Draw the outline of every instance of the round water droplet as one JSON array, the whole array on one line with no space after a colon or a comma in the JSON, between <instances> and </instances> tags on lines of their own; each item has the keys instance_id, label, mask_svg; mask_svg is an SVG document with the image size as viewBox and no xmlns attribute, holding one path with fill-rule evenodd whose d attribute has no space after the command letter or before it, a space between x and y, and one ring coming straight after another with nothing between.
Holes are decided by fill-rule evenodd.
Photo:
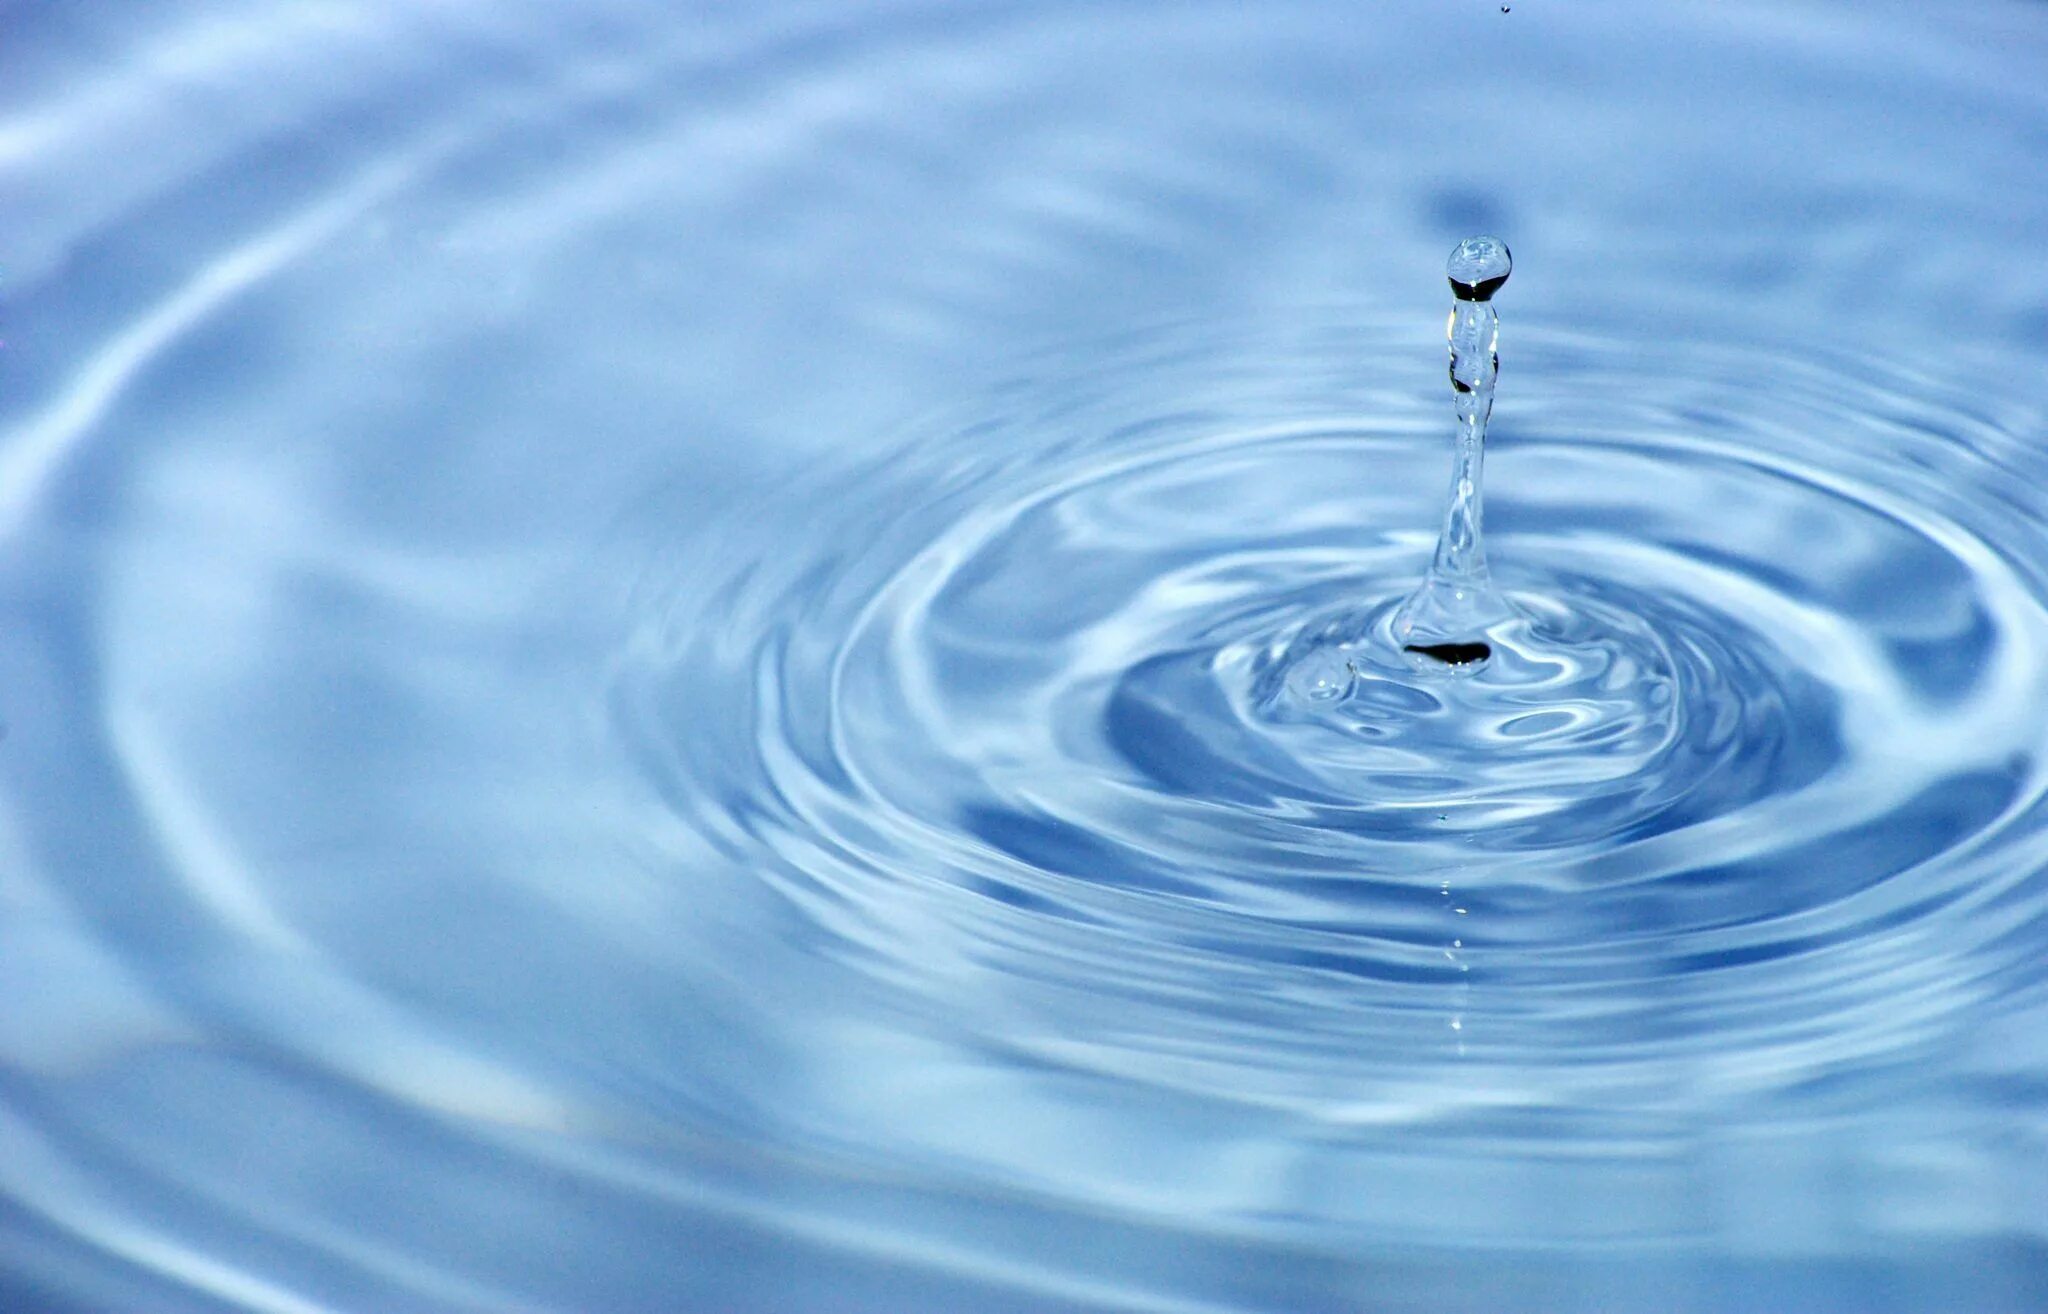
<instances>
[{"instance_id":1,"label":"round water droplet","mask_svg":"<svg viewBox=\"0 0 2048 1314\"><path fill-rule=\"evenodd\" d=\"M1325 650L1313 653L1288 673L1286 683L1297 698L1314 702L1328 702L1344 697L1351 691L1356 679L1355 673L1347 659L1338 653Z\"/></svg>"},{"instance_id":2,"label":"round water droplet","mask_svg":"<svg viewBox=\"0 0 2048 1314\"><path fill-rule=\"evenodd\" d=\"M1447 264L1447 275L1455 295L1462 300L1483 302L1489 300L1508 279L1512 266L1511 252L1503 241L1493 236L1475 236L1460 242L1451 254Z\"/></svg>"}]
</instances>

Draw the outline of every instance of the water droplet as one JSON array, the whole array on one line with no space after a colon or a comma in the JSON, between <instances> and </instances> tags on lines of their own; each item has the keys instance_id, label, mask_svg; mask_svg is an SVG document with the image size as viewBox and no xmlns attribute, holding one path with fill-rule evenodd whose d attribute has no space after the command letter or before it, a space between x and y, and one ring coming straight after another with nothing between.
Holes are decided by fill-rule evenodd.
<instances>
[{"instance_id":1,"label":"water droplet","mask_svg":"<svg viewBox=\"0 0 2048 1314\"><path fill-rule=\"evenodd\" d=\"M1347 658L1338 652L1323 650L1311 654L1287 673L1287 685L1295 696L1309 701L1326 702L1341 698L1350 692L1355 681L1355 673Z\"/></svg>"},{"instance_id":2,"label":"water droplet","mask_svg":"<svg viewBox=\"0 0 2048 1314\"><path fill-rule=\"evenodd\" d=\"M1475 236L1461 241L1454 249L1447 263L1447 275L1454 293L1460 300L1482 302L1489 301L1509 277L1512 267L1511 252L1502 240L1489 236Z\"/></svg>"}]
</instances>

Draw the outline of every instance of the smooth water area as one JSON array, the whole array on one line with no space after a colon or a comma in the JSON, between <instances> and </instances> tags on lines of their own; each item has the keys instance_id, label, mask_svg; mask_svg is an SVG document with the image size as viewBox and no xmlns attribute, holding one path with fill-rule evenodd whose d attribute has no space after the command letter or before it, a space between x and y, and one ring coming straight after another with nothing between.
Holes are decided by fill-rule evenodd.
<instances>
[{"instance_id":1,"label":"smooth water area","mask_svg":"<svg viewBox=\"0 0 2048 1314\"><path fill-rule=\"evenodd\" d=\"M2048 9L2037 3L655 4L648 0L177 0L147 5L0 2L0 1310L870 1311L2041 1310L2048 1300L2048 174ZM1444 373L1445 251L1477 232L1512 242L1485 472L1485 564L1507 608L1471 670L1429 671L1396 633L1442 528L1455 403Z\"/></svg>"}]
</instances>

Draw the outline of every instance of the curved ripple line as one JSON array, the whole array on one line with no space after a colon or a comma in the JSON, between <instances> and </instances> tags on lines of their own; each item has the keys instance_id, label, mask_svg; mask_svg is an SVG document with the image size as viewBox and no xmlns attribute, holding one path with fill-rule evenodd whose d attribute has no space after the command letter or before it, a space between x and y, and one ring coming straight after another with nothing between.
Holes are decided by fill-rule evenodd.
<instances>
[{"instance_id":1,"label":"curved ripple line","mask_svg":"<svg viewBox=\"0 0 2048 1314\"><path fill-rule=\"evenodd\" d=\"M337 195L327 197L209 261L197 273L95 352L48 406L13 431L0 455L0 536L12 535L42 496L43 489L78 443L106 416L137 378L168 350L233 301L282 270L412 178L450 143L444 140L370 167Z\"/></svg>"},{"instance_id":2,"label":"curved ripple line","mask_svg":"<svg viewBox=\"0 0 2048 1314\"><path fill-rule=\"evenodd\" d=\"M209 1254L197 1246L135 1222L118 1218L112 1203L98 1200L78 1170L49 1145L38 1129L0 1105L0 1131L4 1131L9 1153L0 1157L0 1169L13 1179L4 1185L7 1198L90 1247L158 1275L177 1286L259 1314L328 1314L326 1307Z\"/></svg>"},{"instance_id":3,"label":"curved ripple line","mask_svg":"<svg viewBox=\"0 0 2048 1314\"><path fill-rule=\"evenodd\" d=\"M1509 429L1501 581L1534 618L1485 675L1434 685L1369 655L1425 544L1402 487L1434 483L1398 405L1381 421L1246 419L1202 408L1201 354L1174 347L1144 361L1105 359L1077 392L1122 369L1179 404L1171 415L1126 416L1113 388L1077 405L1048 399L1050 444L1026 414L930 442L935 491L915 489L926 449L899 452L863 494L834 489L848 523L798 536L834 550L758 564L719 597L716 624L674 604L638 678L687 680L648 729L676 736L682 818L766 857L754 874L885 978L948 998L950 1023L1038 1055L1211 1096L1317 1109L1287 1087L1331 1076L1435 1083L1449 1062L1514 1078L1534 1104L1615 1098L1683 1053L1746 1052L1745 1090L1912 1042L1973 997L1953 973L1913 985L1900 947L1939 924L1956 954L1982 952L1988 936L1959 926L1964 863L2048 788L2033 759L2008 773L2009 755L2048 721L2048 616L2039 579L2003 520L1909 499L1919 475L1888 451L1758 425L1741 414L1760 365L1716 372L1685 401L1694 415L1727 396L1735 418L1707 427L1677 411L1561 435L1550 418ZM1291 708L1261 682L1330 636L1357 643L1358 691L1322 710ZM1918 611L1865 614L1868 572L1901 551L1948 591ZM1674 993L1700 1022L1649 1047L1640 1038ZM1914 995L1922 1023L1884 1028L1876 980ZM1700 516L1644 497L1678 468L1699 492ZM1921 814L1936 831L1886 859L1870 838ZM1113 1024L1064 997L1082 980L1117 998ZM730 678L751 719L723 734L718 690ZM1569 389L1603 392L1577 377L1522 398L1539 415ZM1782 377L1840 389L1841 374L1797 365ZM1304 410L1315 413L1323 360L1310 357ZM1952 650L1974 655L1961 682L1939 675ZM1464 1028L1453 1046L1429 1038L1447 1015ZM917 508L882 527L866 507ZM1837 426L1865 424L1853 394ZM1787 551L1818 536L1834 554ZM747 798L743 824L716 801Z\"/></svg>"}]
</instances>

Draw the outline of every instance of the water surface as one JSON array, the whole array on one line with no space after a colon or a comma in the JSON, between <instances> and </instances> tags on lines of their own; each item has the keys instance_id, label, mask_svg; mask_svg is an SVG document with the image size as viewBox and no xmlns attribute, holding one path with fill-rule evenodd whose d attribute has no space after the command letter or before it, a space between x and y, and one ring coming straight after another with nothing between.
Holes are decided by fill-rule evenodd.
<instances>
[{"instance_id":1,"label":"water surface","mask_svg":"<svg viewBox=\"0 0 2048 1314\"><path fill-rule=\"evenodd\" d=\"M0 5L0 1118L0 1306L42 1310L2032 1310L2048 1303L2048 377L2047 11L2037 4L1372 5L172 2ZM1382 630L1429 560L1447 459L1443 253L1480 230L1513 242L1487 478L1494 577L1541 633L1468 678L1430 684L1395 662L1327 701L1286 690L1290 653Z\"/></svg>"}]
</instances>

